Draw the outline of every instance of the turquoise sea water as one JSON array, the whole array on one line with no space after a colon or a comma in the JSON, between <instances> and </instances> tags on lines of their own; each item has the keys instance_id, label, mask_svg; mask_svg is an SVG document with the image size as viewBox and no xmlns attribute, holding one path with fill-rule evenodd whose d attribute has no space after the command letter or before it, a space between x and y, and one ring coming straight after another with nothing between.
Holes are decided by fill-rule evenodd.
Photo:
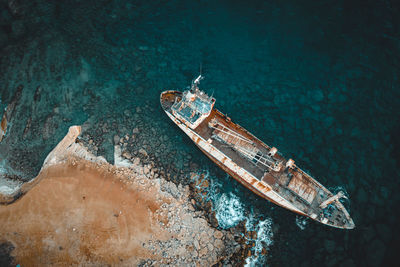
<instances>
[{"instance_id":1,"label":"turquoise sea water","mask_svg":"<svg viewBox=\"0 0 400 267\"><path fill-rule=\"evenodd\" d=\"M180 171L208 172L209 180L219 185L211 196L222 226L228 227L243 218L267 221L271 240L268 262L273 266L323 265L372 266L389 265L399 243L397 207L400 203L399 187L400 145L400 87L399 83L400 61L399 5L393 1L247 1L152 1L147 3L136 1L6 1L1 2L0 37L0 108L10 101L18 85L22 84L24 89L6 138L0 145L0 171L27 181L37 174L46 155L65 134L71 124L85 124L84 140L93 139L99 154L112 161L114 135L135 134L136 146L131 149L143 148L176 177L176 181L187 183ZM200 64L205 79L200 86L217 99L217 107L266 143L275 146L287 157L293 158L299 166L308 171L320 182L332 190L344 189L349 196L349 209L356 225L356 230L344 231L330 228L301 218L253 195L216 168L166 116L159 105L159 93L166 89L184 89L198 74Z\"/></svg>"}]
</instances>

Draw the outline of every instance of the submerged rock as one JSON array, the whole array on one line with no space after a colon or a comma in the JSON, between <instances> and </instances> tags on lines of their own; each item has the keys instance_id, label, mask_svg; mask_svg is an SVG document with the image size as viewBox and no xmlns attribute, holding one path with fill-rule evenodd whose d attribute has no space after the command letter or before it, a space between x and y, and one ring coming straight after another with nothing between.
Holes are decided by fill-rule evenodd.
<instances>
[{"instance_id":1,"label":"submerged rock","mask_svg":"<svg viewBox=\"0 0 400 267\"><path fill-rule=\"evenodd\" d=\"M17 20L13 22L11 26L12 34L14 38L18 38L24 35L26 29L23 21L21 20Z\"/></svg>"},{"instance_id":2,"label":"submerged rock","mask_svg":"<svg viewBox=\"0 0 400 267\"><path fill-rule=\"evenodd\" d=\"M5 110L0 122L0 142L3 140L7 132L7 128L9 123L12 119L16 108L18 104L21 97L22 93L24 87L21 85L19 85L16 90L13 96L11 101L7 106L6 110Z\"/></svg>"},{"instance_id":3,"label":"submerged rock","mask_svg":"<svg viewBox=\"0 0 400 267\"><path fill-rule=\"evenodd\" d=\"M372 241L370 245L367 249L366 254L367 262L369 266L379 266L381 265L384 258L386 249L384 244L381 240L377 239L376 239Z\"/></svg>"},{"instance_id":4,"label":"submerged rock","mask_svg":"<svg viewBox=\"0 0 400 267\"><path fill-rule=\"evenodd\" d=\"M324 242L324 246L327 252L331 254L332 253L334 252L336 245L334 241L332 240L325 240Z\"/></svg>"},{"instance_id":5,"label":"submerged rock","mask_svg":"<svg viewBox=\"0 0 400 267\"><path fill-rule=\"evenodd\" d=\"M6 33L1 29L0 30L0 49L4 47L8 44L8 37Z\"/></svg>"},{"instance_id":6,"label":"submerged rock","mask_svg":"<svg viewBox=\"0 0 400 267\"><path fill-rule=\"evenodd\" d=\"M358 190L356 197L358 203L364 203L368 200L367 195L367 194L363 188L361 186Z\"/></svg>"},{"instance_id":7,"label":"submerged rock","mask_svg":"<svg viewBox=\"0 0 400 267\"><path fill-rule=\"evenodd\" d=\"M8 123L6 113L2 116L2 118L0 122L0 142L2 141L6 133Z\"/></svg>"},{"instance_id":8,"label":"submerged rock","mask_svg":"<svg viewBox=\"0 0 400 267\"><path fill-rule=\"evenodd\" d=\"M324 98L324 92L323 94L322 90L318 90L320 89L313 91L312 94L312 99L317 102L321 102Z\"/></svg>"}]
</instances>

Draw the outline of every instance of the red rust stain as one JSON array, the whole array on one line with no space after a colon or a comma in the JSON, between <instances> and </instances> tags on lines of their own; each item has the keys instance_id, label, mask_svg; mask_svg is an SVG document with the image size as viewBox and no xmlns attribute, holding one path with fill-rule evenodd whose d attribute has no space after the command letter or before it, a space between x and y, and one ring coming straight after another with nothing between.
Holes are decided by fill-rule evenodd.
<instances>
[{"instance_id":1,"label":"red rust stain","mask_svg":"<svg viewBox=\"0 0 400 267\"><path fill-rule=\"evenodd\" d=\"M4 115L1 122L1 129L5 132L7 126L7 122L6 115L5 113Z\"/></svg>"},{"instance_id":2,"label":"red rust stain","mask_svg":"<svg viewBox=\"0 0 400 267\"><path fill-rule=\"evenodd\" d=\"M3 138L6 133L7 127L7 121L6 114L4 114L3 119L1 121L0 136L0 142L1 142Z\"/></svg>"},{"instance_id":3,"label":"red rust stain","mask_svg":"<svg viewBox=\"0 0 400 267\"><path fill-rule=\"evenodd\" d=\"M270 188L260 183L259 182L260 187L262 187L261 191L262 190L264 191L262 192L267 192L271 190Z\"/></svg>"}]
</instances>

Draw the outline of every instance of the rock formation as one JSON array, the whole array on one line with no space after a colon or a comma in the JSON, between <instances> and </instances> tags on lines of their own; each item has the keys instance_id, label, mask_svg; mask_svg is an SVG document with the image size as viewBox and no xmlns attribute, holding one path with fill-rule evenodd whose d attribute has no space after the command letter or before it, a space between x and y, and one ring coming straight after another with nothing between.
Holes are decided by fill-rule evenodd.
<instances>
[{"instance_id":1,"label":"rock formation","mask_svg":"<svg viewBox=\"0 0 400 267\"><path fill-rule=\"evenodd\" d=\"M209 225L207 221L196 212L189 199L189 187L177 186L161 177L152 166L142 166L139 160L133 159L128 167L117 167L110 164L103 158L94 156L77 139L81 131L80 126L72 126L65 137L48 155L39 174L32 182L24 184L19 192L12 197L8 196L9 204L0 206L0 243L11 244L13 264L30 265L116 265L129 266L143 264L171 265L176 266L211 266L236 252L240 247L232 238L226 238L230 233L217 230Z\"/></svg>"},{"instance_id":2,"label":"rock formation","mask_svg":"<svg viewBox=\"0 0 400 267\"><path fill-rule=\"evenodd\" d=\"M2 141L6 133L8 124L11 119L14 112L15 108L18 103L19 99L21 98L23 87L21 84L17 89L10 103L7 107L4 113L0 123L0 142Z\"/></svg>"}]
</instances>

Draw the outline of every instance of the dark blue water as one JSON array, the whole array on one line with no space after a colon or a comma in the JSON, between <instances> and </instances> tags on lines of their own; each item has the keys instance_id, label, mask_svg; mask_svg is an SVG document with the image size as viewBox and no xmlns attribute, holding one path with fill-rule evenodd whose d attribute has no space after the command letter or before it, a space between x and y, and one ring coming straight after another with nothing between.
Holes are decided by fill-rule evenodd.
<instances>
[{"instance_id":1,"label":"dark blue water","mask_svg":"<svg viewBox=\"0 0 400 267\"><path fill-rule=\"evenodd\" d=\"M246 1L152 1L148 3L133 1L1 1L0 38L0 88L1 108L10 101L18 85L23 84L24 90L6 139L0 145L0 170L28 180L35 176L47 154L73 124L85 124L84 140L95 140L97 152L112 161L114 135L123 136L138 127L137 148L142 147L175 176L179 176L181 170L208 171L210 180L220 184L215 202L223 195L227 202L237 200L245 218L272 219L273 244L269 246L269 265L297 266L324 265L366 266L388 265L395 256L399 242L398 215L399 196L400 137L400 29L399 4L393 1ZM351 231L333 229L307 220L303 231L296 223L296 215L254 196L215 167L163 113L159 105L159 94L162 90L184 88L198 74L200 64L205 78L201 87L217 99L217 107L268 144L278 147L281 153L296 160L297 165L308 171L331 190L344 189L349 196L349 209L357 228ZM32 125L25 131L29 119Z\"/></svg>"}]
</instances>

